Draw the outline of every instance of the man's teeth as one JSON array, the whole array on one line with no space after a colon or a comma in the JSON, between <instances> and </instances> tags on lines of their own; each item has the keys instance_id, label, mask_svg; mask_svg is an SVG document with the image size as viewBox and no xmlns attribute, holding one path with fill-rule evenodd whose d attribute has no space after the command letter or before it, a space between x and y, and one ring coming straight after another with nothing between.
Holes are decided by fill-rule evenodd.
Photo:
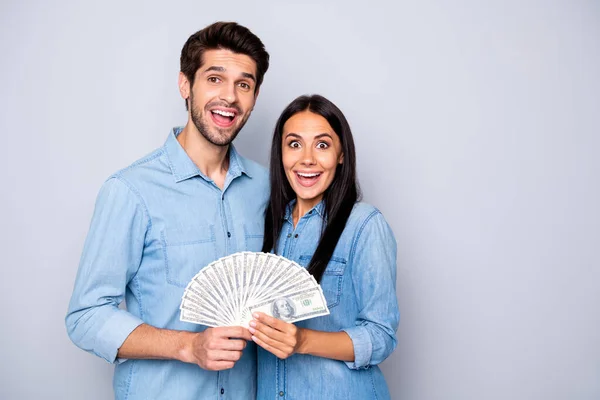
<instances>
[{"instance_id":1,"label":"man's teeth","mask_svg":"<svg viewBox=\"0 0 600 400\"><path fill-rule=\"evenodd\" d=\"M219 110L212 110L213 113L221 115L227 117L233 117L236 115L232 112L230 112Z\"/></svg>"},{"instance_id":2,"label":"man's teeth","mask_svg":"<svg viewBox=\"0 0 600 400\"><path fill-rule=\"evenodd\" d=\"M297 174L302 177L309 178L315 177L320 175L320 173L300 173L298 172Z\"/></svg>"}]
</instances>

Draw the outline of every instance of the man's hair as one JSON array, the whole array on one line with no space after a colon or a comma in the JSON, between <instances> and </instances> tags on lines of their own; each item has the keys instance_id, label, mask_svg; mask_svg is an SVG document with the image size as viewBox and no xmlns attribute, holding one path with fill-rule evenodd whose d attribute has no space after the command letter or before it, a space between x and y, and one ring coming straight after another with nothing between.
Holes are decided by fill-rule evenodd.
<instances>
[{"instance_id":1,"label":"man's hair","mask_svg":"<svg viewBox=\"0 0 600 400\"><path fill-rule=\"evenodd\" d=\"M247 28L234 22L216 22L195 33L190 36L182 48L180 60L180 70L186 77L190 83L190 87L193 86L196 71L204 64L203 55L206 50L216 50L218 49L229 50L233 52L246 55L253 59L256 64L257 71L255 92L259 89L269 65L269 55L260 39ZM186 110L188 108L186 100Z\"/></svg>"}]
</instances>

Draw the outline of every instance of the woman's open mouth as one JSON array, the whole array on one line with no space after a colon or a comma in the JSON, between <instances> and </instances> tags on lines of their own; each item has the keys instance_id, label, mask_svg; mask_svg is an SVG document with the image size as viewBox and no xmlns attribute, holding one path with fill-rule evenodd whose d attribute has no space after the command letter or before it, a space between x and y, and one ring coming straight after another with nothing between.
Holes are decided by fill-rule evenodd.
<instances>
[{"instance_id":1,"label":"woman's open mouth","mask_svg":"<svg viewBox=\"0 0 600 400\"><path fill-rule=\"evenodd\" d=\"M321 176L321 172L301 172L295 171L295 173L297 180L299 184L305 187L310 187L314 185L319 179Z\"/></svg>"}]
</instances>

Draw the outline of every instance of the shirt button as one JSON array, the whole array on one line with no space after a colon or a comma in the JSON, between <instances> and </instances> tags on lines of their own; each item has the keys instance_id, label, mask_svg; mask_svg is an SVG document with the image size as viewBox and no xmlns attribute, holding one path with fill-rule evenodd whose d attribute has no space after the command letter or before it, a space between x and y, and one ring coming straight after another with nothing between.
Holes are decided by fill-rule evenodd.
<instances>
[{"instance_id":1,"label":"shirt button","mask_svg":"<svg viewBox=\"0 0 600 400\"><path fill-rule=\"evenodd\" d=\"M224 392L224 388L221 388L220 392L223 396Z\"/></svg>"},{"instance_id":2,"label":"shirt button","mask_svg":"<svg viewBox=\"0 0 600 400\"><path fill-rule=\"evenodd\" d=\"M294 237L297 238L298 238L299 235L297 234L296 233Z\"/></svg>"},{"instance_id":3,"label":"shirt button","mask_svg":"<svg viewBox=\"0 0 600 400\"><path fill-rule=\"evenodd\" d=\"M229 239L231 236L231 234L228 230L227 235Z\"/></svg>"},{"instance_id":4,"label":"shirt button","mask_svg":"<svg viewBox=\"0 0 600 400\"><path fill-rule=\"evenodd\" d=\"M290 238L292 235L293 234L289 234L288 233L287 238Z\"/></svg>"},{"instance_id":5,"label":"shirt button","mask_svg":"<svg viewBox=\"0 0 600 400\"><path fill-rule=\"evenodd\" d=\"M313 212L313 210L311 210L310 209L309 214L312 214Z\"/></svg>"},{"instance_id":6,"label":"shirt button","mask_svg":"<svg viewBox=\"0 0 600 400\"><path fill-rule=\"evenodd\" d=\"M279 394L279 396L284 396L284 392L282 391L280 391Z\"/></svg>"}]
</instances>

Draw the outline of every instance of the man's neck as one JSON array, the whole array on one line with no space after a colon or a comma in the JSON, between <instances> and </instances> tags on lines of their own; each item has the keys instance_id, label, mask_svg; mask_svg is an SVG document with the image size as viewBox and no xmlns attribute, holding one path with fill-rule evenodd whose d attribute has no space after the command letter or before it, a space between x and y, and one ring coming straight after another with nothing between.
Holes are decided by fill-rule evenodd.
<instances>
[{"instance_id":1,"label":"man's neck","mask_svg":"<svg viewBox=\"0 0 600 400\"><path fill-rule=\"evenodd\" d=\"M212 180L222 189L229 166L229 159L228 154L229 146L219 146L211 143L198 131L193 123L188 122L177 138L177 140L190 158L202 173Z\"/></svg>"}]
</instances>

